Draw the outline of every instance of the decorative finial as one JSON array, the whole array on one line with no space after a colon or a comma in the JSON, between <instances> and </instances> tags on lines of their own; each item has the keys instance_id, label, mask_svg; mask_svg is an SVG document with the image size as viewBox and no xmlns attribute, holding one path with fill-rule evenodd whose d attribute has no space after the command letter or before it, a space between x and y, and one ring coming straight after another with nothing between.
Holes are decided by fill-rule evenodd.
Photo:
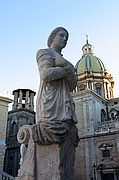
<instances>
[{"instance_id":1,"label":"decorative finial","mask_svg":"<svg viewBox=\"0 0 119 180\"><path fill-rule=\"evenodd\" d=\"M86 42L88 45L88 35L86 35Z\"/></svg>"}]
</instances>

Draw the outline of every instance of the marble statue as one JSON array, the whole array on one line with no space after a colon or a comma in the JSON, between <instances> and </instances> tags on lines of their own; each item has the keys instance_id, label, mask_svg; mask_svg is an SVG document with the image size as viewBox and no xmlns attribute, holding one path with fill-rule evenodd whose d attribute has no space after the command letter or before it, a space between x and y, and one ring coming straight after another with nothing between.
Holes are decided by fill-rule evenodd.
<instances>
[{"instance_id":1,"label":"marble statue","mask_svg":"<svg viewBox=\"0 0 119 180\"><path fill-rule=\"evenodd\" d=\"M40 76L40 85L37 97L36 104L36 121L37 123L31 126L27 125L19 130L18 135L18 141L24 144L28 144L28 146L24 160L18 173L17 180L21 179L26 180L27 178L30 180L74 180L74 168L75 154L75 150L78 145L79 139L78 134L78 130L76 126L77 120L75 112L75 105L73 100L71 94L76 87L77 79L74 66L62 56L62 49L66 46L69 34L65 28L61 27L58 27L53 30L49 36L47 44L48 44L48 48L38 50L36 57L39 72ZM28 157L30 153L30 158Z\"/></svg>"},{"instance_id":2,"label":"marble statue","mask_svg":"<svg viewBox=\"0 0 119 180\"><path fill-rule=\"evenodd\" d=\"M77 123L77 121L75 113L74 103L70 94L70 92L71 92L75 89L77 80L75 72L75 69L73 65L65 59L64 59L62 54L61 53L62 49L66 46L68 38L68 34L67 30L61 27L59 27L54 30L50 35L48 41L48 49L40 49L37 53L36 57L40 75L40 86L37 98L36 116L37 122L45 121L46 120L50 121L56 120L60 120L64 122L75 123Z\"/></svg>"}]
</instances>

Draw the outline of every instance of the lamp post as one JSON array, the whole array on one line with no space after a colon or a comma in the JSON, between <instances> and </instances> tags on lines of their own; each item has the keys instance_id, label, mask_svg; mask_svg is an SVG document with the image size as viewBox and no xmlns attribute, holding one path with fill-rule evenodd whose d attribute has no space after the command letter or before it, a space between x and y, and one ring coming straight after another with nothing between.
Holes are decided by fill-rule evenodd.
<instances>
[{"instance_id":1,"label":"lamp post","mask_svg":"<svg viewBox=\"0 0 119 180\"><path fill-rule=\"evenodd\" d=\"M90 174L89 176L90 180L93 180L93 178Z\"/></svg>"},{"instance_id":2,"label":"lamp post","mask_svg":"<svg viewBox=\"0 0 119 180\"><path fill-rule=\"evenodd\" d=\"M100 174L101 180L103 180L103 164L99 164L101 165L97 168L100 170Z\"/></svg>"},{"instance_id":3,"label":"lamp post","mask_svg":"<svg viewBox=\"0 0 119 180\"><path fill-rule=\"evenodd\" d=\"M116 168L116 176L117 180L119 180L118 176L118 172L119 168L116 166L115 170Z\"/></svg>"},{"instance_id":4,"label":"lamp post","mask_svg":"<svg viewBox=\"0 0 119 180\"><path fill-rule=\"evenodd\" d=\"M97 166L94 162L92 168L93 166L93 180L96 180L96 170Z\"/></svg>"}]
</instances>

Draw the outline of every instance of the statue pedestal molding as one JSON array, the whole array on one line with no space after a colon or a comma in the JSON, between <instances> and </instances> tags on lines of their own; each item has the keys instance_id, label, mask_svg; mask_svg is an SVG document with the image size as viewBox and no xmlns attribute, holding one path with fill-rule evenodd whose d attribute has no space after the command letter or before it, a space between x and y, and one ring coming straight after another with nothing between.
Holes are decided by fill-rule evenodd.
<instances>
[{"instance_id":1,"label":"statue pedestal molding","mask_svg":"<svg viewBox=\"0 0 119 180\"><path fill-rule=\"evenodd\" d=\"M69 130L70 131L65 131L65 134L63 142L60 138L59 143L51 143L51 142L48 144L49 141L44 142L44 141L41 143L38 133L39 125L34 125L32 126L26 125L22 127L21 127L18 133L18 141L21 143L28 144L27 150L24 157L25 157L23 163L20 168L18 172L18 176L17 176L16 180L64 180L74 180L74 169L75 155L75 151L79 141L77 133L77 127L74 125L70 125ZM59 141L55 139L55 141L57 141L58 142ZM35 126L35 131L34 129Z\"/></svg>"}]
</instances>

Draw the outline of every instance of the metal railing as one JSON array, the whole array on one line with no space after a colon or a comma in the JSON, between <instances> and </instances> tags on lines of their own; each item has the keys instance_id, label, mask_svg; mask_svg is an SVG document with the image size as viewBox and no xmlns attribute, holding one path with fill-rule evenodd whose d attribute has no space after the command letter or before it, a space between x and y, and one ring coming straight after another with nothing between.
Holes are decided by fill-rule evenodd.
<instances>
[{"instance_id":1,"label":"metal railing","mask_svg":"<svg viewBox=\"0 0 119 180\"><path fill-rule=\"evenodd\" d=\"M15 180L15 177L12 176L8 174L7 173L2 171L1 173L0 171L0 180Z\"/></svg>"}]
</instances>

